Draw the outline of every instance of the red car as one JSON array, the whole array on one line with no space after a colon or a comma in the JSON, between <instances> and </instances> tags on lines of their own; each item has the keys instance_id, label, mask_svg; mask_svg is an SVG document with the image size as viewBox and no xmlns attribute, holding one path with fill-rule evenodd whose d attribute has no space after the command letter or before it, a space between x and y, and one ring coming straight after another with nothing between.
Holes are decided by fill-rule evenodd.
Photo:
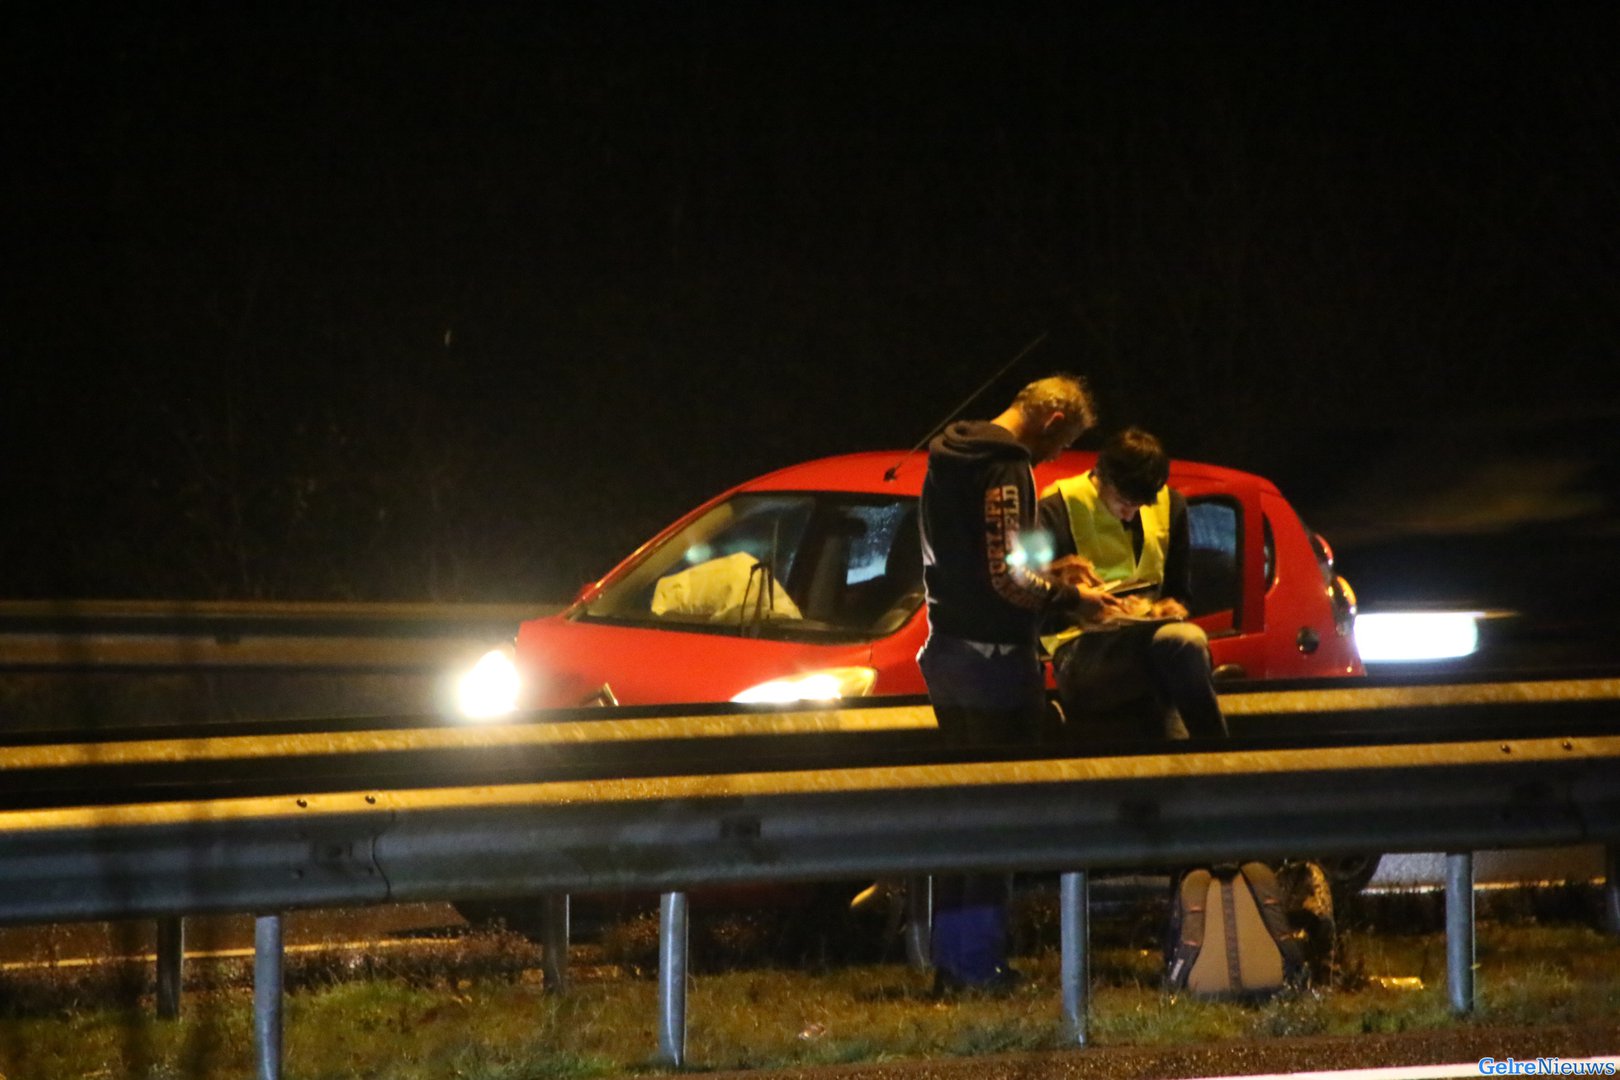
<instances>
[{"instance_id":1,"label":"red car","mask_svg":"<svg viewBox=\"0 0 1620 1080\"><path fill-rule=\"evenodd\" d=\"M698 507L638 549L559 614L522 623L511 657L486 656L468 712L473 715L595 702L627 705L740 701L776 702L858 696L921 694L925 689L915 658L927 635L916 512L927 458L891 452L833 457L786 468L747 482ZM1188 497L1192 538L1194 620L1208 631L1218 678L1270 679L1361 675L1352 632L1354 596L1333 570L1331 551L1301 520L1269 480L1229 468L1176 461L1169 482ZM1037 488L1091 467L1095 455L1073 451L1037 470ZM1026 540L1028 558L1041 560L1039 536Z\"/></svg>"}]
</instances>

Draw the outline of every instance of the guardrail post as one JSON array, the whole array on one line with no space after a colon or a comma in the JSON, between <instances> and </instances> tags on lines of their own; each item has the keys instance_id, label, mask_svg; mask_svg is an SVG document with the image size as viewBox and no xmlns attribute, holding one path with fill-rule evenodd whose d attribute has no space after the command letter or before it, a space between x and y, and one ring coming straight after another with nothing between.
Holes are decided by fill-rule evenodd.
<instances>
[{"instance_id":1,"label":"guardrail post","mask_svg":"<svg viewBox=\"0 0 1620 1080\"><path fill-rule=\"evenodd\" d=\"M254 1030L258 1080L280 1080L282 1072L283 940L281 915L274 914L255 917L254 1005Z\"/></svg>"},{"instance_id":2,"label":"guardrail post","mask_svg":"<svg viewBox=\"0 0 1620 1080\"><path fill-rule=\"evenodd\" d=\"M1086 1046L1088 1038L1089 961L1089 882L1087 870L1064 872L1060 878L1060 976L1063 1010L1068 1036L1079 1046Z\"/></svg>"},{"instance_id":3,"label":"guardrail post","mask_svg":"<svg viewBox=\"0 0 1620 1080\"><path fill-rule=\"evenodd\" d=\"M180 1015L183 984L184 938L184 922L182 916L166 916L158 919L156 925L156 1009L158 1018L168 1020L178 1019Z\"/></svg>"},{"instance_id":4,"label":"guardrail post","mask_svg":"<svg viewBox=\"0 0 1620 1080\"><path fill-rule=\"evenodd\" d=\"M1453 1012L1460 1014L1472 1012L1475 1006L1475 918L1473 856L1471 852L1446 854L1446 929L1447 979L1450 1003Z\"/></svg>"},{"instance_id":5,"label":"guardrail post","mask_svg":"<svg viewBox=\"0 0 1620 1080\"><path fill-rule=\"evenodd\" d=\"M568 893L550 893L542 897L542 966L546 991L565 995L569 989L569 975L568 956L570 933L570 898Z\"/></svg>"},{"instance_id":6,"label":"guardrail post","mask_svg":"<svg viewBox=\"0 0 1620 1080\"><path fill-rule=\"evenodd\" d=\"M688 949L688 915L687 896L683 891L662 894L660 905L660 954L659 995L660 1011L659 1034L660 1056L665 1063L677 1068L685 1065L686 1039L686 992Z\"/></svg>"},{"instance_id":7,"label":"guardrail post","mask_svg":"<svg viewBox=\"0 0 1620 1080\"><path fill-rule=\"evenodd\" d=\"M1608 845L1605 850L1605 874L1604 897L1605 922L1608 934L1620 937L1620 846Z\"/></svg>"},{"instance_id":8,"label":"guardrail post","mask_svg":"<svg viewBox=\"0 0 1620 1080\"><path fill-rule=\"evenodd\" d=\"M905 949L909 968L914 971L925 972L931 968L932 876L928 875L919 875L909 879L905 886L906 906Z\"/></svg>"}]
</instances>

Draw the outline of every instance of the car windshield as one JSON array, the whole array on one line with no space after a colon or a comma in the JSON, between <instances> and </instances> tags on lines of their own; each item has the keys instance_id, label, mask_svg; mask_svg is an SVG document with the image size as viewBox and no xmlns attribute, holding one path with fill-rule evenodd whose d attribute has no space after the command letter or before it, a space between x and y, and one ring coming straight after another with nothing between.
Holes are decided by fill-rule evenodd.
<instances>
[{"instance_id":1,"label":"car windshield","mask_svg":"<svg viewBox=\"0 0 1620 1080\"><path fill-rule=\"evenodd\" d=\"M647 551L579 611L577 618L638 626L799 639L858 640L891 634L908 620L924 599L916 500L842 493L772 493L741 494L713 507Z\"/></svg>"}]
</instances>

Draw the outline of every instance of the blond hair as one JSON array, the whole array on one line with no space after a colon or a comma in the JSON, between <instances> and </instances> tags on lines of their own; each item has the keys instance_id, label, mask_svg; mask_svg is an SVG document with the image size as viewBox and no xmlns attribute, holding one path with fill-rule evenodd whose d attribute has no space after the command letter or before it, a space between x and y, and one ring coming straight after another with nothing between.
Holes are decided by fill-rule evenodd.
<instances>
[{"instance_id":1,"label":"blond hair","mask_svg":"<svg viewBox=\"0 0 1620 1080\"><path fill-rule=\"evenodd\" d=\"M1057 373L1030 383L1020 390L1013 403L1029 421L1042 423L1053 414L1061 412L1083 431L1092 428L1096 422L1096 411L1092 394L1083 377L1068 373Z\"/></svg>"}]
</instances>

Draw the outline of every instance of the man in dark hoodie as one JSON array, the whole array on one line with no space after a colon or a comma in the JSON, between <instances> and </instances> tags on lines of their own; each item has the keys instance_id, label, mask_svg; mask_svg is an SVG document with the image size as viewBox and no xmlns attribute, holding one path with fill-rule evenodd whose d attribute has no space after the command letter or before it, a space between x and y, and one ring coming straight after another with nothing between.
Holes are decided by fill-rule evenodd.
<instances>
[{"instance_id":1,"label":"man in dark hoodie","mask_svg":"<svg viewBox=\"0 0 1620 1080\"><path fill-rule=\"evenodd\" d=\"M1099 616L1117 602L1090 584L1063 584L1028 567L1019 537L1035 527L1037 509L1032 464L1051 460L1094 424L1095 410L1089 390L1078 376L1059 374L1033 382L1021 390L1010 407L992 421L957 421L931 442L920 513L930 635L918 658L940 729L949 743L962 747L1036 742L1045 714L1045 684L1036 636L1043 619L1060 611L1074 618ZM1006 964L1005 876L968 874L937 879L932 949L937 993L966 988L1008 990L1019 978Z\"/></svg>"}]
</instances>

